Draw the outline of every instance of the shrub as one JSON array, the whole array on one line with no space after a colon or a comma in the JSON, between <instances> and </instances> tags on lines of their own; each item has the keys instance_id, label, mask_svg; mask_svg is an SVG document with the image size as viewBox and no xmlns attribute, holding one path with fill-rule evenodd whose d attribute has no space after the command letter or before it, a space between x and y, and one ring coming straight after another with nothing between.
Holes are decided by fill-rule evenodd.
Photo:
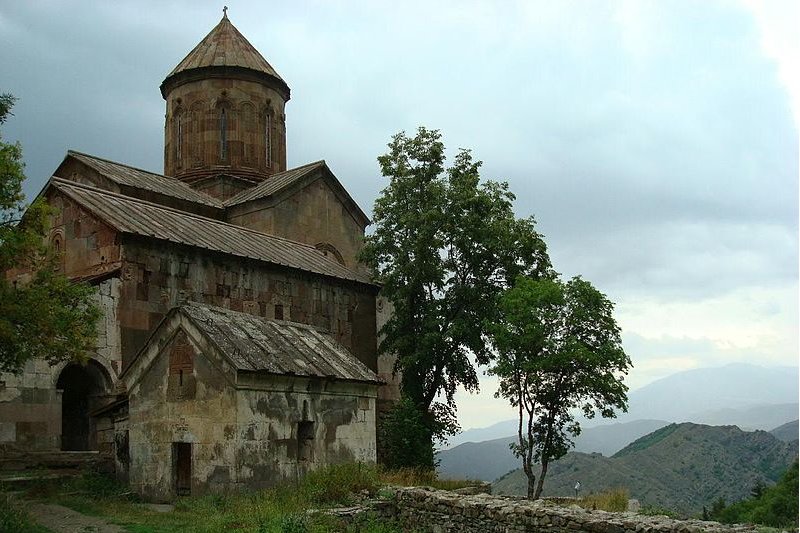
<instances>
[{"instance_id":1,"label":"shrub","mask_svg":"<svg viewBox=\"0 0 800 533\"><path fill-rule=\"evenodd\" d=\"M763 489L758 497L753 498L735 503L727 507L712 507L711 518L726 523L752 523L774 527L796 527L798 520L798 465L796 461L784 474L780 481L774 486Z\"/></svg>"},{"instance_id":2,"label":"shrub","mask_svg":"<svg viewBox=\"0 0 800 533\"><path fill-rule=\"evenodd\" d=\"M423 415L415 404L407 398L402 398L385 416L379 423L378 432L378 438L384 449L383 463L390 468L424 468L431 469L435 467L434 452L432 441L432 431L427 425Z\"/></svg>"},{"instance_id":3,"label":"shrub","mask_svg":"<svg viewBox=\"0 0 800 533\"><path fill-rule=\"evenodd\" d=\"M366 490L369 494L374 494L380 486L377 470L374 466L361 463L344 463L346 464L333 465L308 473L300 483L299 492L311 502L318 505L350 503L354 495Z\"/></svg>"},{"instance_id":4,"label":"shrub","mask_svg":"<svg viewBox=\"0 0 800 533\"><path fill-rule=\"evenodd\" d=\"M578 501L578 505L585 508L603 510L613 512L626 512L629 496L628 490L624 488L616 488L599 493L590 494L582 498Z\"/></svg>"},{"instance_id":5,"label":"shrub","mask_svg":"<svg viewBox=\"0 0 800 533\"><path fill-rule=\"evenodd\" d=\"M25 510L12 502L8 496L4 494L0 494L0 531L5 532L28 533L46 533L46 529L34 524Z\"/></svg>"}]
</instances>

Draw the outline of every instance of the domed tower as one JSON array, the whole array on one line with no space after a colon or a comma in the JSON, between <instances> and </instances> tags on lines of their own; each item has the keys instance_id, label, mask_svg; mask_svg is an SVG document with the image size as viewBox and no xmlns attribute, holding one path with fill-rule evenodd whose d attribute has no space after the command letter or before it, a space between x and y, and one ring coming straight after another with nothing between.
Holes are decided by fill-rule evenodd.
<instances>
[{"instance_id":1,"label":"domed tower","mask_svg":"<svg viewBox=\"0 0 800 533\"><path fill-rule=\"evenodd\" d=\"M164 174L181 180L216 197L224 199L265 179L272 174L286 170L286 136L284 107L290 96L290 89L273 68L236 28L224 13L220 22L175 68L161 84L160 89L166 102L165 131Z\"/></svg>"}]
</instances>

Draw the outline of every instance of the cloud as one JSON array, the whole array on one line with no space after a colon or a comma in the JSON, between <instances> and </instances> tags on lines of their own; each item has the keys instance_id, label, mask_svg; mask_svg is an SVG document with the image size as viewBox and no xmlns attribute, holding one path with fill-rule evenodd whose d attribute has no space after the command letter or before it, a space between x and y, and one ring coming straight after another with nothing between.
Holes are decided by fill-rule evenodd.
<instances>
[{"instance_id":1,"label":"cloud","mask_svg":"<svg viewBox=\"0 0 800 533\"><path fill-rule=\"evenodd\" d=\"M422 125L442 129L450 153L463 146L485 161L483 176L510 181L519 216L536 215L558 270L567 275L582 274L618 302L620 322L642 369L637 380L653 379L677 366L748 357L788 365L797 358L797 306L786 302L797 295L798 239L798 38L792 24L796 3L712 2L414 2L235 3L229 12L231 19L292 87L292 98L287 107L288 159L293 166L324 158L367 212L383 185L375 160L393 133ZM219 6L195 2L48 2L8 2L0 6L0 61L4 66L3 90L20 96L13 118L3 126L3 138L22 141L30 178L26 191L35 195L69 147L157 171L162 168L164 103L157 88L164 77L221 17ZM460 412L492 413L479 398L466 400ZM743 346L744 331L757 340Z\"/></svg>"}]
</instances>

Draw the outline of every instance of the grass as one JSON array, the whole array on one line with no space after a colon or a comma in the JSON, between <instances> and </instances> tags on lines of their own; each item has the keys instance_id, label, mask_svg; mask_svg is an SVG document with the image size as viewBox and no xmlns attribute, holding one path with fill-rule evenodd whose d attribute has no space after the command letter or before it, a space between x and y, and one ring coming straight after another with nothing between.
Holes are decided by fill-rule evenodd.
<instances>
[{"instance_id":1,"label":"grass","mask_svg":"<svg viewBox=\"0 0 800 533\"><path fill-rule=\"evenodd\" d=\"M478 484L474 481L437 479L435 473L416 470L389 471L372 465L354 463L332 466L312 472L297 484L287 484L259 491L187 497L176 500L174 511L167 513L156 512L143 505L127 488L105 475L90 473L64 484L42 482L31 488L27 496L66 506L84 514L98 516L122 526L131 533L166 533L236 531L247 533L318 533L334 531L349 533L399 533L404 530L397 524L381 520L365 518L348 525L338 518L320 513L309 513L308 510L350 505L365 497L388 497L387 485L415 486L422 485L445 489L455 489ZM0 521L0 531L18 531L26 533L42 533L42 529L5 528Z\"/></svg>"},{"instance_id":2,"label":"grass","mask_svg":"<svg viewBox=\"0 0 800 533\"><path fill-rule=\"evenodd\" d=\"M379 469L379 478L385 485L410 486L426 486L444 490L454 490L467 487L480 485L484 482L473 480L445 479L438 478L435 471L431 470L423 470L417 469L406 468L394 470Z\"/></svg>"},{"instance_id":3,"label":"grass","mask_svg":"<svg viewBox=\"0 0 800 533\"><path fill-rule=\"evenodd\" d=\"M577 504L586 509L601 510L615 512L626 512L629 496L628 490L624 488L616 488L594 494L590 494L578 500Z\"/></svg>"},{"instance_id":4,"label":"grass","mask_svg":"<svg viewBox=\"0 0 800 533\"><path fill-rule=\"evenodd\" d=\"M34 524L30 517L21 504L12 500L7 494L0 494L0 532L31 533L48 533L47 529Z\"/></svg>"}]
</instances>

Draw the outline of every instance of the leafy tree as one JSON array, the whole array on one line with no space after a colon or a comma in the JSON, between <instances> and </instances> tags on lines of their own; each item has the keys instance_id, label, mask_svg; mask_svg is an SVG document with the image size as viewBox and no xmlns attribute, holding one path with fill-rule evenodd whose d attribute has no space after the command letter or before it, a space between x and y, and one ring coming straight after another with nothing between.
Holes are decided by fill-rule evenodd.
<instances>
[{"instance_id":1,"label":"leafy tree","mask_svg":"<svg viewBox=\"0 0 800 533\"><path fill-rule=\"evenodd\" d=\"M759 493L752 498L734 503L726 507L725 502L721 499L713 505L710 515L712 519L725 523L750 523L779 528L793 528L797 526L798 520L798 464L796 461L784 474L777 484L771 487L762 487Z\"/></svg>"},{"instance_id":2,"label":"leafy tree","mask_svg":"<svg viewBox=\"0 0 800 533\"><path fill-rule=\"evenodd\" d=\"M56 271L57 258L44 241L52 211L44 201L38 200L26 207L22 186L24 179L22 153L19 143L5 143L0 136L0 371L20 372L27 360L40 357L52 364L64 360L85 360L87 351L93 349L96 336L96 325L101 313L92 302L93 289L86 285L73 283ZM16 98L3 93L0 97L0 124L4 123L10 114Z\"/></svg>"},{"instance_id":3,"label":"leafy tree","mask_svg":"<svg viewBox=\"0 0 800 533\"><path fill-rule=\"evenodd\" d=\"M613 317L613 304L588 282L577 276L564 283L558 278L537 280L521 277L500 299L500 317L490 328L497 357L490 371L501 379L497 395L507 398L518 411L518 427L517 442L511 447L520 460L528 481L527 496L532 499L540 498L549 463L565 455L573 444L571 438L580 434L580 426L571 412L580 407L586 417L591 418L598 412L604 417L613 417L615 409L627 410L627 388L621 380L632 364L621 345L620 330ZM535 462L542 464L537 478L534 468Z\"/></svg>"},{"instance_id":4,"label":"leafy tree","mask_svg":"<svg viewBox=\"0 0 800 533\"><path fill-rule=\"evenodd\" d=\"M425 442L430 447L434 438L440 439L455 427L453 394L460 385L470 392L478 389L478 379L472 357L480 363L486 363L492 356L485 342L485 324L495 317L497 296L519 275L539 277L551 269L544 242L534 228L534 219L516 219L512 207L513 196L505 183L481 181L479 173L481 162L474 160L468 150L458 150L451 167L445 168L445 148L438 131L420 128L413 138L401 132L393 137L387 153L378 158L382 174L389 182L374 205L375 232L365 239L360 259L373 268L377 280L383 284L382 292L393 305L393 314L382 329L384 337L379 350L398 355L395 370L401 372L402 393L422 413L427 431ZM443 403L434 402L441 395Z\"/></svg>"}]
</instances>

